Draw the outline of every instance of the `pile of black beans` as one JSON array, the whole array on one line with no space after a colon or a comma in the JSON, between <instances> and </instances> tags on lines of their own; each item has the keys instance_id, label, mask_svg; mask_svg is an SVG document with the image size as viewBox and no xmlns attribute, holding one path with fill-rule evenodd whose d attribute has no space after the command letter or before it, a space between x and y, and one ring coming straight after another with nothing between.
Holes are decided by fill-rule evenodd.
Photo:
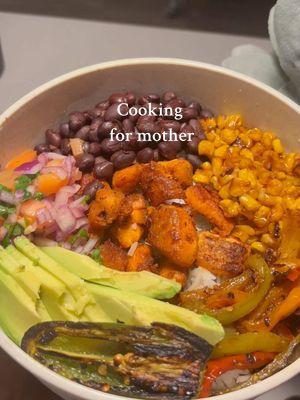
<instances>
[{"instance_id":1,"label":"pile of black beans","mask_svg":"<svg viewBox=\"0 0 300 400\"><path fill-rule=\"evenodd\" d=\"M161 96L157 94L148 94L138 97L131 93L114 93L106 100L99 103L92 109L85 111L76 111L69 114L69 120L63 123L56 129L48 129L45 134L45 143L38 144L35 148L38 154L51 151L71 156L72 152L70 138L80 138L83 142L83 154L76 158L77 164L80 170L85 173L93 173L95 177L99 179L110 180L115 170L122 169L131 165L136 162L147 163L151 161L168 160L176 158L184 158L191 162L194 169L198 168L202 161L198 154L198 144L205 137L198 119L212 117L212 112L203 109L199 103L192 101L188 103L171 91L167 91ZM153 107L157 107L161 104L165 107L170 107L174 109L178 107L182 108L182 116L179 121L172 117L163 117L150 115L142 116L136 115L122 116L117 111L119 103L127 103L130 108L134 107L138 108L148 106L149 102ZM168 132L170 128L176 133L187 132L193 132L194 134L191 141L163 141L159 142L149 141L137 141L137 132ZM130 141L111 140L110 133L113 128L117 128L117 132L131 132Z\"/></svg>"}]
</instances>

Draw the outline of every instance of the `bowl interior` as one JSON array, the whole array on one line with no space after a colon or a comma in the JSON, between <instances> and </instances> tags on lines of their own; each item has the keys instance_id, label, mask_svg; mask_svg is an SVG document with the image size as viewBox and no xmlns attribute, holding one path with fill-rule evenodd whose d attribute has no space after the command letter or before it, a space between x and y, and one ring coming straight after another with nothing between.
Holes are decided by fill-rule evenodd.
<instances>
[{"instance_id":1,"label":"bowl interior","mask_svg":"<svg viewBox=\"0 0 300 400\"><path fill-rule=\"evenodd\" d=\"M254 126L273 131L280 137L289 150L295 151L299 145L300 108L294 103L273 90L250 79L214 66L189 61L165 59L143 59L139 60L125 60L84 68L56 79L35 90L8 109L0 118L0 137L1 147L0 162L3 166L11 156L43 140L45 128L54 127L67 118L68 112L90 108L113 92L132 91L138 94L150 92L161 93L166 90L173 90L187 100L197 100L205 107L217 113L242 113L248 126ZM103 394L67 381L63 384L65 380L39 367L6 338L0 333L0 346L53 389L69 399L112 399L117 397ZM220 396L220 399L247 399L258 395L295 375L300 369L300 359L298 361L279 374L281 378L272 377L254 386L259 389L248 388L233 394Z\"/></svg>"},{"instance_id":2,"label":"bowl interior","mask_svg":"<svg viewBox=\"0 0 300 400\"><path fill-rule=\"evenodd\" d=\"M241 80L238 74L227 72L223 69L198 63L179 60L130 60L112 63L107 63L82 69L56 79L32 92L8 110L0 120L0 133L1 149L0 162L4 163L14 154L21 150L32 146L42 139L45 128L54 127L66 118L69 111L83 110L93 106L113 92L132 91L138 94L149 92L156 92L161 93L165 90L173 90L188 100L197 100L205 107L219 113L241 113L245 118L247 124L274 131L289 149L295 148L299 135L299 128L300 117L299 108L292 102L280 95L275 96L274 91L263 86L253 85L253 80L246 78Z\"/></svg>"}]
</instances>

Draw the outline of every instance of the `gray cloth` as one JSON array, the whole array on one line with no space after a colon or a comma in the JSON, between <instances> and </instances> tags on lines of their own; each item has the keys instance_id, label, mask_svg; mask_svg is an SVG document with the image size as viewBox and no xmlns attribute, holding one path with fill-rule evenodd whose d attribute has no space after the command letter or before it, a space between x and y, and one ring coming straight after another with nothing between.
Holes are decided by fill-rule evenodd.
<instances>
[{"instance_id":1,"label":"gray cloth","mask_svg":"<svg viewBox=\"0 0 300 400\"><path fill-rule=\"evenodd\" d=\"M234 49L229 57L223 61L222 65L233 70L244 73L261 81L278 90L292 98L296 101L300 103L300 0L278 0L270 12L269 21L269 33L274 53L270 54L256 46L248 45L239 46Z\"/></svg>"}]
</instances>

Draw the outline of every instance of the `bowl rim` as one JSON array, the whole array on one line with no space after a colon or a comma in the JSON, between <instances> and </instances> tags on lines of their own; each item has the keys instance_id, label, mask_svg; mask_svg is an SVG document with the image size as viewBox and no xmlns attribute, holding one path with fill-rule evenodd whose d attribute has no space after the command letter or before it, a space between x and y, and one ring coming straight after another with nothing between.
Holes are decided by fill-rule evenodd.
<instances>
[{"instance_id":1,"label":"bowl rim","mask_svg":"<svg viewBox=\"0 0 300 400\"><path fill-rule=\"evenodd\" d=\"M137 65L150 65L154 64L169 65L192 67L216 73L240 80L268 93L287 105L300 115L300 106L290 99L276 90L252 78L245 75L225 68L210 64L196 61L174 58L160 58L150 57L148 58L131 58L105 62L83 67L59 76L41 85L22 97L5 110L0 116L0 131L3 123L29 101L50 89L64 82L98 70ZM70 394L90 400L113 400L130 399L130 398L97 391L67 379L53 372L30 357L7 336L4 331L0 328L0 347L12 358L19 364L38 378L59 392L66 394ZM234 397L235 400L244 400L256 397L276 387L297 375L300 371L300 358L280 371L262 381L238 391L212 397L212 399L219 400L230 400Z\"/></svg>"}]
</instances>

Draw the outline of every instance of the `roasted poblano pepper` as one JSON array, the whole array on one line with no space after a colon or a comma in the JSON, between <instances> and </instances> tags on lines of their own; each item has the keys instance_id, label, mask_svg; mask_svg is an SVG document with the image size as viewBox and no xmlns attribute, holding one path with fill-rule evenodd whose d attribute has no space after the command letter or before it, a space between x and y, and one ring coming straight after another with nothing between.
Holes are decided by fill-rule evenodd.
<instances>
[{"instance_id":1,"label":"roasted poblano pepper","mask_svg":"<svg viewBox=\"0 0 300 400\"><path fill-rule=\"evenodd\" d=\"M22 348L31 356L50 369L67 378L92 388L124 396L159 400L176 399L181 400L197 397L201 386L202 374L213 347L203 339L177 326L159 323L154 323L148 327L139 327L122 324L97 323L57 322L45 322L32 327L25 335L22 342Z\"/></svg>"}]
</instances>

